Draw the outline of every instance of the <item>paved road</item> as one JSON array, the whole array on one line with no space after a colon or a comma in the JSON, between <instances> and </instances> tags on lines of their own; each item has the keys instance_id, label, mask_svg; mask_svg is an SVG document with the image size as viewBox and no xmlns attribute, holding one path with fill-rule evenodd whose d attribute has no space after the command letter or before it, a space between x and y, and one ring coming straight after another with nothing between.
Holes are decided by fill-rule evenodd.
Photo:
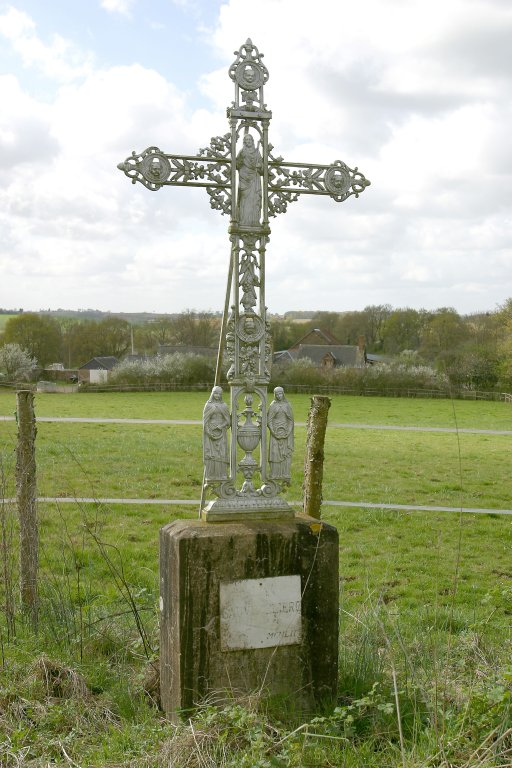
<instances>
[{"instance_id":1,"label":"paved road","mask_svg":"<svg viewBox=\"0 0 512 768\"><path fill-rule=\"evenodd\" d=\"M440 506L373 503L357 501L324 501L323 505L328 506L354 508L399 510L404 511L424 511L503 515L512 515L512 509L444 507ZM200 501L187 499L182 500L174 499L101 498L85 497L81 498L67 497L38 497L39 502L87 504L101 504L114 505L118 504L129 505L194 506L199 508ZM302 508L302 501L294 500L289 503L298 509ZM5 503L15 503L15 498L5 499Z\"/></svg>"},{"instance_id":2,"label":"paved road","mask_svg":"<svg viewBox=\"0 0 512 768\"><path fill-rule=\"evenodd\" d=\"M330 422L327 427L332 428L378 430L448 433L503 435L512 435L512 430L501 430L443 427L382 425L376 424L342 423ZM37 422L89 423L101 423L142 425L147 424L174 425L202 425L200 420L156 419L112 418L72 417L38 417ZM0 421L15 421L15 416L0 416ZM306 422L296 422L296 426L306 427Z\"/></svg>"}]
</instances>

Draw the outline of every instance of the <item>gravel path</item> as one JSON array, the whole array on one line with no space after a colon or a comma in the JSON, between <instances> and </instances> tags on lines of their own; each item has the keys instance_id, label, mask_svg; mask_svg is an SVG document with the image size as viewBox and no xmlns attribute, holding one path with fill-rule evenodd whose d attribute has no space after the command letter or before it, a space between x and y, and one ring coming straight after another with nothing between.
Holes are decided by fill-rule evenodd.
<instances>
[{"instance_id":1,"label":"gravel path","mask_svg":"<svg viewBox=\"0 0 512 768\"><path fill-rule=\"evenodd\" d=\"M371 424L347 423L338 423L334 422L328 424L328 428L358 429L373 430L404 431L441 433L483 434L492 435L512 435L512 430L495 430L487 429L435 427L421 426L402 426ZM137 425L149 424L172 425L201 425L201 421L197 420L175 419L150 419L116 418L70 417L38 417L37 422L91 423L133 424ZM0 416L0 421L15 421L15 416ZM306 427L306 422L296 422L296 426Z\"/></svg>"},{"instance_id":2,"label":"gravel path","mask_svg":"<svg viewBox=\"0 0 512 768\"><path fill-rule=\"evenodd\" d=\"M512 515L512 510L508 509L450 507L439 506L373 503L356 501L324 501L323 505L327 506L372 509L381 509L411 511L426 511L504 515ZM199 507L199 500L181 499L144 499L122 498L101 498L85 497L81 498L67 497L39 497L38 502L88 504L95 503L110 505L120 504L127 505L191 506ZM296 500L289 503L299 510L302 505L301 501ZM15 498L5 499L5 503L15 503Z\"/></svg>"}]
</instances>

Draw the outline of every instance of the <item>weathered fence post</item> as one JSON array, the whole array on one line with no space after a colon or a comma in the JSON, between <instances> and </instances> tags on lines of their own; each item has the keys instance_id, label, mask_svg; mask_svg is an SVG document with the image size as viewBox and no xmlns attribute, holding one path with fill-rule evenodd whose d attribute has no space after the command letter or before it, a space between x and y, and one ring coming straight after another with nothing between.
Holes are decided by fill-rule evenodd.
<instances>
[{"instance_id":1,"label":"weathered fence post","mask_svg":"<svg viewBox=\"0 0 512 768\"><path fill-rule=\"evenodd\" d=\"M16 452L16 496L20 529L20 586L21 602L33 625L37 625L38 598L37 593L38 549L38 531L36 501L36 472L35 449L36 425L34 410L34 393L25 389L17 392L17 410L18 436Z\"/></svg>"},{"instance_id":2,"label":"weathered fence post","mask_svg":"<svg viewBox=\"0 0 512 768\"><path fill-rule=\"evenodd\" d=\"M303 509L305 514L311 517L320 518L320 511L322 499L323 468L324 460L324 445L328 414L331 403L329 396L311 396L311 407L308 415L305 459L304 464L304 482L303 487L304 505Z\"/></svg>"}]
</instances>

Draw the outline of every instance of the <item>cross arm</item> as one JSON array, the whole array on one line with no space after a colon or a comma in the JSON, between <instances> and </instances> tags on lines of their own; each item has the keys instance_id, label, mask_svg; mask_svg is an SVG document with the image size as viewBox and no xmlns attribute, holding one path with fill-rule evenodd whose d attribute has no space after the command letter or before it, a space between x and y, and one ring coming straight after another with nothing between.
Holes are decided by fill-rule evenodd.
<instances>
[{"instance_id":1,"label":"cross arm","mask_svg":"<svg viewBox=\"0 0 512 768\"><path fill-rule=\"evenodd\" d=\"M163 186L195 186L213 188L220 190L229 190L231 183L231 170L230 145L229 136L212 138L209 147L200 150L198 155L180 155L163 153L158 147L152 146L139 153L134 152L117 166L134 184L138 181L151 191L157 191Z\"/></svg>"},{"instance_id":2,"label":"cross arm","mask_svg":"<svg viewBox=\"0 0 512 768\"><path fill-rule=\"evenodd\" d=\"M343 201L352 195L358 197L370 183L357 168L351 169L344 162L337 160L330 165L284 162L282 157L275 158L270 154L268 165L269 169L269 214L273 216L285 211L288 203L296 201L301 194L320 195L327 195L337 202Z\"/></svg>"}]
</instances>

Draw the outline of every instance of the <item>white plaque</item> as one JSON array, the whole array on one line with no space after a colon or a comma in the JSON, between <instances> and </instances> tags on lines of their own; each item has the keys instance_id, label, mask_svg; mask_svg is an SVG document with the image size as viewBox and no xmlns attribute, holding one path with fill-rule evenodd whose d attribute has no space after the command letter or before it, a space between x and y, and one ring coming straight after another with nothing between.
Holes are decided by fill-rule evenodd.
<instances>
[{"instance_id":1,"label":"white plaque","mask_svg":"<svg viewBox=\"0 0 512 768\"><path fill-rule=\"evenodd\" d=\"M243 580L220 584L220 612L221 650L254 649L301 643L302 626L301 613L301 579L299 575Z\"/></svg>"}]
</instances>

